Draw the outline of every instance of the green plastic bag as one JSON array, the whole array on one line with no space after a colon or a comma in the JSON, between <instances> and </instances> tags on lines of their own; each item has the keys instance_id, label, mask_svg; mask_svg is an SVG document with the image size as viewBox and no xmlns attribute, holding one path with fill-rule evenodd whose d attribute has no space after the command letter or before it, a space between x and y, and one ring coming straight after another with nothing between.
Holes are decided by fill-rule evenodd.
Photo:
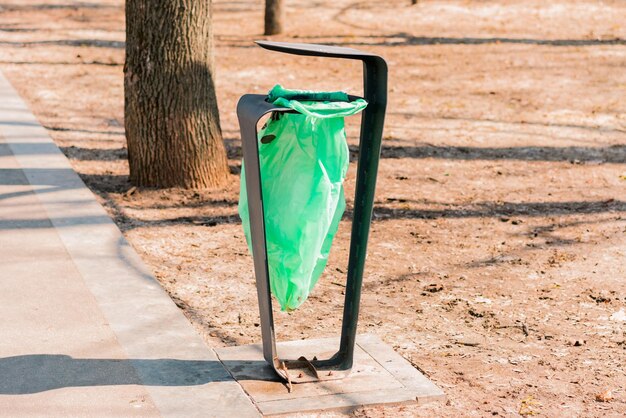
<instances>
[{"instance_id":1,"label":"green plastic bag","mask_svg":"<svg viewBox=\"0 0 626 418\"><path fill-rule=\"evenodd\" d=\"M275 112L259 133L259 153L270 285L271 291L284 311L293 311L304 302L325 268L333 238L345 209L345 200L343 186L349 163L349 154L344 127L344 117L358 113L368 105L362 98L349 102L347 94L340 92L314 92L282 89L278 84L269 92L268 101L279 106L298 110L297 114ZM242 163L239 211L248 245L252 253L248 206L245 180L245 168Z\"/></svg>"}]
</instances>

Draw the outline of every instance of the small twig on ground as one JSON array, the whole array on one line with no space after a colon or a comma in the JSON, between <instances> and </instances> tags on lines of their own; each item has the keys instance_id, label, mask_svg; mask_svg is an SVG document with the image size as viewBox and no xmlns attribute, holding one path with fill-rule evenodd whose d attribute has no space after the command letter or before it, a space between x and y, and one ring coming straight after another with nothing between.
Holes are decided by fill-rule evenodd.
<instances>
[{"instance_id":1,"label":"small twig on ground","mask_svg":"<svg viewBox=\"0 0 626 418\"><path fill-rule=\"evenodd\" d=\"M529 332L527 327L525 323L522 323L521 326L521 328L525 336L529 336Z\"/></svg>"},{"instance_id":2,"label":"small twig on ground","mask_svg":"<svg viewBox=\"0 0 626 418\"><path fill-rule=\"evenodd\" d=\"M456 344L466 346L475 347L480 345L480 343L478 342L460 341L455 341Z\"/></svg>"},{"instance_id":3,"label":"small twig on ground","mask_svg":"<svg viewBox=\"0 0 626 418\"><path fill-rule=\"evenodd\" d=\"M521 325L504 325L496 327L496 329L513 328L520 329L523 333L525 336L529 336L529 330L526 324L525 323L521 323Z\"/></svg>"}]
</instances>

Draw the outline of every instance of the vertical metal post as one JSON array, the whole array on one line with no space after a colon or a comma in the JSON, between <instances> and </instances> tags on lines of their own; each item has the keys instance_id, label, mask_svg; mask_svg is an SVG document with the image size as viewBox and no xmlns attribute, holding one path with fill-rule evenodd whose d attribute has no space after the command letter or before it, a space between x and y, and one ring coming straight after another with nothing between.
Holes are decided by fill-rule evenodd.
<instances>
[{"instance_id":1,"label":"vertical metal post","mask_svg":"<svg viewBox=\"0 0 626 418\"><path fill-rule=\"evenodd\" d=\"M381 59L364 60L364 95L368 104L362 116L353 221L351 235L350 250L342 325L342 333L339 353L342 360L342 368L351 368L353 363L354 349L356 338L361 292L368 239L369 235L380 154L387 96L387 69L385 61Z\"/></svg>"}]
</instances>

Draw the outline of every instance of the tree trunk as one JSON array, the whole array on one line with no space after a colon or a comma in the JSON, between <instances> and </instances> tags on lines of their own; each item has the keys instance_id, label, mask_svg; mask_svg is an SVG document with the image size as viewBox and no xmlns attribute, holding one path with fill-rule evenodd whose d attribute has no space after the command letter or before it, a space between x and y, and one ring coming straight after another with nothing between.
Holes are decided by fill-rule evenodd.
<instances>
[{"instance_id":1,"label":"tree trunk","mask_svg":"<svg viewBox=\"0 0 626 418\"><path fill-rule=\"evenodd\" d=\"M284 12L283 11L283 0L265 0L265 26L264 35L273 35L282 33L283 29Z\"/></svg>"},{"instance_id":2,"label":"tree trunk","mask_svg":"<svg viewBox=\"0 0 626 418\"><path fill-rule=\"evenodd\" d=\"M126 0L126 61L124 69L125 105L125 126L128 148L131 182L137 186L199 188L223 185L228 181L229 171L221 131L215 90L210 0Z\"/></svg>"}]
</instances>

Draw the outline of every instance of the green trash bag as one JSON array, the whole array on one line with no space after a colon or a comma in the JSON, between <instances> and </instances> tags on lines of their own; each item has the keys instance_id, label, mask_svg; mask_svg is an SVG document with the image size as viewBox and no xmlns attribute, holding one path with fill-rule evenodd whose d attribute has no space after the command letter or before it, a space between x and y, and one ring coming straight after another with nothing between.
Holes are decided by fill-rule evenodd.
<instances>
[{"instance_id":1,"label":"green trash bag","mask_svg":"<svg viewBox=\"0 0 626 418\"><path fill-rule=\"evenodd\" d=\"M333 238L345 209L343 183L349 166L349 154L344 127L344 116L355 115L367 106L367 101L360 99L350 102L345 92L314 92L282 89L278 84L269 92L268 101L278 106L294 109L300 113L274 113L258 134L260 166L264 212L268 266L271 292L278 300L283 311L293 311L304 302L325 268ZM242 163L239 211L250 252L252 251L249 216L245 179L245 168Z\"/></svg>"}]
</instances>

